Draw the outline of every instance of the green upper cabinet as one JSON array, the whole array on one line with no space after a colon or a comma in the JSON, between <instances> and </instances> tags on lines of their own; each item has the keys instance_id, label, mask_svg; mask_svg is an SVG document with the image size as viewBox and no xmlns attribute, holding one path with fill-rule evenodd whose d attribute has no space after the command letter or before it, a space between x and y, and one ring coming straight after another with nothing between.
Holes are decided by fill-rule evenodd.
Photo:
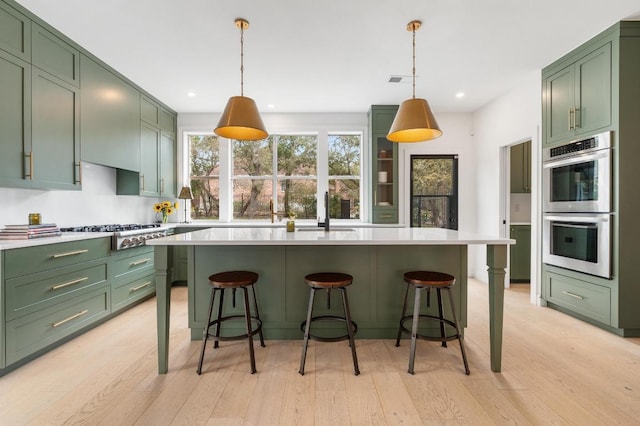
<instances>
[{"instance_id":1,"label":"green upper cabinet","mask_svg":"<svg viewBox=\"0 0 640 426\"><path fill-rule=\"evenodd\" d=\"M29 159L24 156L31 151L31 66L26 62L1 50L0 51L0 179L0 185L10 187L30 187L31 183L26 176Z\"/></svg>"},{"instance_id":2,"label":"green upper cabinet","mask_svg":"<svg viewBox=\"0 0 640 426\"><path fill-rule=\"evenodd\" d=\"M140 93L137 89L103 66L87 56L81 55L80 65L81 79L81 120L82 160L116 168L139 172L141 167L140 146Z\"/></svg>"},{"instance_id":3,"label":"green upper cabinet","mask_svg":"<svg viewBox=\"0 0 640 426\"><path fill-rule=\"evenodd\" d=\"M612 110L612 50L610 42L601 43L581 50L576 54L558 62L543 71L543 114L546 124L544 134L544 144L552 144L558 142L570 140L578 135L592 133L597 130L605 128L611 125Z\"/></svg>"},{"instance_id":4,"label":"green upper cabinet","mask_svg":"<svg viewBox=\"0 0 640 426\"><path fill-rule=\"evenodd\" d=\"M140 102L140 140L141 164L139 173L118 169L117 174L117 195L137 195L153 197L169 197L174 198L176 194L176 166L175 161L176 139L176 115L165 109L158 103L146 96L141 95Z\"/></svg>"},{"instance_id":5,"label":"green upper cabinet","mask_svg":"<svg viewBox=\"0 0 640 426\"><path fill-rule=\"evenodd\" d=\"M32 65L37 67L76 87L79 87L79 51L61 39L33 22L32 27Z\"/></svg>"},{"instance_id":6,"label":"green upper cabinet","mask_svg":"<svg viewBox=\"0 0 640 426\"><path fill-rule=\"evenodd\" d=\"M28 18L9 6L3 2L0 2L0 49L18 57L23 60L27 61L31 61L31 22Z\"/></svg>"},{"instance_id":7,"label":"green upper cabinet","mask_svg":"<svg viewBox=\"0 0 640 426\"><path fill-rule=\"evenodd\" d=\"M398 223L398 149L397 144L389 141L386 137L398 109L398 105L373 105L369 112L369 130L371 139L372 171L372 223Z\"/></svg>"},{"instance_id":8,"label":"green upper cabinet","mask_svg":"<svg viewBox=\"0 0 640 426\"><path fill-rule=\"evenodd\" d=\"M78 88L34 67L32 71L32 137L28 175L35 188L58 189L80 189L79 102Z\"/></svg>"},{"instance_id":9,"label":"green upper cabinet","mask_svg":"<svg viewBox=\"0 0 640 426\"><path fill-rule=\"evenodd\" d=\"M527 142L516 145L510 147L510 193L531 193L531 141L527 141Z\"/></svg>"}]
</instances>

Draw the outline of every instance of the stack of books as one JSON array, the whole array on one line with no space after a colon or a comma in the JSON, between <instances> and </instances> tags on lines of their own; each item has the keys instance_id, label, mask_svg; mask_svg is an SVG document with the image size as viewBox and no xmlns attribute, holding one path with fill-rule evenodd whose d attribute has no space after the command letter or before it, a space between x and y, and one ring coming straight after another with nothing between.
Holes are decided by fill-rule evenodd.
<instances>
[{"instance_id":1,"label":"stack of books","mask_svg":"<svg viewBox=\"0 0 640 426\"><path fill-rule=\"evenodd\" d=\"M26 224L10 225L6 225L0 232L0 240L17 240L60 236L61 233L58 227L55 223L51 223L47 224L31 225Z\"/></svg>"}]
</instances>

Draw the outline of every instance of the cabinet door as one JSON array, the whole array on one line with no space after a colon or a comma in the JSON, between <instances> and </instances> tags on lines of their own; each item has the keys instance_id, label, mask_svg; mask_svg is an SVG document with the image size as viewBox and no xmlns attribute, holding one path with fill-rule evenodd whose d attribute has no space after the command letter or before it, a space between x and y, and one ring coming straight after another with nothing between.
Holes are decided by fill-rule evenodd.
<instances>
[{"instance_id":1,"label":"cabinet door","mask_svg":"<svg viewBox=\"0 0 640 426\"><path fill-rule=\"evenodd\" d=\"M160 144L160 130L143 122L141 126L140 145L141 158L140 187L140 195L147 196L160 196L158 167L159 153L158 149Z\"/></svg>"},{"instance_id":2,"label":"cabinet door","mask_svg":"<svg viewBox=\"0 0 640 426\"><path fill-rule=\"evenodd\" d=\"M78 96L77 88L57 78L34 67L32 71L32 138L31 162L32 167L29 173L34 187L50 189L80 189L79 111Z\"/></svg>"},{"instance_id":3,"label":"cabinet door","mask_svg":"<svg viewBox=\"0 0 640 426\"><path fill-rule=\"evenodd\" d=\"M575 124L576 134L588 133L611 125L611 66L611 44L607 43L606 45L594 51L576 63L576 120Z\"/></svg>"},{"instance_id":4,"label":"cabinet door","mask_svg":"<svg viewBox=\"0 0 640 426\"><path fill-rule=\"evenodd\" d=\"M31 57L31 22L28 18L9 6L3 2L0 2L0 49L1 49L26 61L30 61Z\"/></svg>"},{"instance_id":5,"label":"cabinet door","mask_svg":"<svg viewBox=\"0 0 640 426\"><path fill-rule=\"evenodd\" d=\"M516 244L511 246L510 247L510 277L511 281L529 282L530 278L530 256L531 234L529 225L512 225L510 231L510 237L516 240Z\"/></svg>"},{"instance_id":6,"label":"cabinet door","mask_svg":"<svg viewBox=\"0 0 640 426\"><path fill-rule=\"evenodd\" d=\"M510 147L510 193L531 193L531 142L527 142L516 145Z\"/></svg>"},{"instance_id":7,"label":"cabinet door","mask_svg":"<svg viewBox=\"0 0 640 426\"><path fill-rule=\"evenodd\" d=\"M176 196L176 172L175 147L176 143L175 138L172 134L165 133L164 131L161 132L160 147L160 190L161 196L175 198Z\"/></svg>"},{"instance_id":8,"label":"cabinet door","mask_svg":"<svg viewBox=\"0 0 640 426\"><path fill-rule=\"evenodd\" d=\"M31 185L30 180L25 179L25 175L28 171L28 160L25 164L25 153L30 153L31 133L30 119L31 109L31 66L27 63L0 50L0 171L0 185L10 187L27 187Z\"/></svg>"},{"instance_id":9,"label":"cabinet door","mask_svg":"<svg viewBox=\"0 0 640 426\"><path fill-rule=\"evenodd\" d=\"M545 88L546 98L544 101L546 125L545 135L546 137L545 144L551 144L561 140L565 140L571 138L573 134L573 123L572 125L575 94L574 66L572 65L563 69L552 75L545 80Z\"/></svg>"},{"instance_id":10,"label":"cabinet door","mask_svg":"<svg viewBox=\"0 0 640 426\"><path fill-rule=\"evenodd\" d=\"M37 67L51 74L76 87L79 87L79 51L53 34L38 25L34 23L32 26L32 65Z\"/></svg>"},{"instance_id":11,"label":"cabinet door","mask_svg":"<svg viewBox=\"0 0 640 426\"><path fill-rule=\"evenodd\" d=\"M81 58L81 66L82 102L81 106L82 160L136 172L140 172L140 93L136 89L102 66L84 55Z\"/></svg>"}]
</instances>

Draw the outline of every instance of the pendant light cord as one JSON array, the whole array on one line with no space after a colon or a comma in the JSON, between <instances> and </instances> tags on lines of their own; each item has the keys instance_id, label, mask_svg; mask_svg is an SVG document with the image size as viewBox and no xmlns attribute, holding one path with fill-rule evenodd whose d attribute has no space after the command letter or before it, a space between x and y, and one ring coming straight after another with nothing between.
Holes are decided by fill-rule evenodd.
<instances>
[{"instance_id":1,"label":"pendant light cord","mask_svg":"<svg viewBox=\"0 0 640 426\"><path fill-rule=\"evenodd\" d=\"M413 99L415 99L415 95L416 75L416 68L415 64L416 60L416 39L415 35L416 31L416 25L412 23L413 44L413 65L412 72L413 80L412 78L413 90Z\"/></svg>"},{"instance_id":2,"label":"pendant light cord","mask_svg":"<svg viewBox=\"0 0 640 426\"><path fill-rule=\"evenodd\" d=\"M244 42L244 24L240 24L241 35L241 39L240 37L241 45L241 65L240 69L241 73L241 96L243 96L243 88L244 84L243 79L244 66L243 62L244 56L243 46Z\"/></svg>"}]
</instances>

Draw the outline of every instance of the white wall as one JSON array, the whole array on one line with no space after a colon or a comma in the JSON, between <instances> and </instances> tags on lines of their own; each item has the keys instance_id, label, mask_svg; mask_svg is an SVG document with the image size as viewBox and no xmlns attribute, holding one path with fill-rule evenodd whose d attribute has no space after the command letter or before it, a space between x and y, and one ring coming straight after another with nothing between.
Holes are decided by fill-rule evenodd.
<instances>
[{"instance_id":1,"label":"white wall","mask_svg":"<svg viewBox=\"0 0 640 426\"><path fill-rule=\"evenodd\" d=\"M502 227L500 220L504 213L500 211L500 192L501 148L528 139L532 140L532 191L531 195L532 245L532 302L538 292L539 274L539 217L537 213L539 202L539 177L540 161L538 153L541 145L540 135L541 117L541 71L535 71L526 76L516 88L485 106L473 114L474 143L476 147L476 162L477 172L475 186L477 194L476 215L477 231L482 234L499 235ZM485 252L475 253L470 274L483 281L487 280Z\"/></svg>"},{"instance_id":2,"label":"white wall","mask_svg":"<svg viewBox=\"0 0 640 426\"><path fill-rule=\"evenodd\" d=\"M49 191L22 189L0 188L0 198L2 205L0 212L0 226L8 224L23 224L27 223L29 213L40 212L45 223L55 223L61 227L81 225L127 223L151 223L155 221L155 214L153 210L153 205L158 199L134 196L116 196L116 169L83 162L82 175L83 182L81 191ZM170 222L180 222L181 214L175 214L170 217Z\"/></svg>"}]
</instances>

